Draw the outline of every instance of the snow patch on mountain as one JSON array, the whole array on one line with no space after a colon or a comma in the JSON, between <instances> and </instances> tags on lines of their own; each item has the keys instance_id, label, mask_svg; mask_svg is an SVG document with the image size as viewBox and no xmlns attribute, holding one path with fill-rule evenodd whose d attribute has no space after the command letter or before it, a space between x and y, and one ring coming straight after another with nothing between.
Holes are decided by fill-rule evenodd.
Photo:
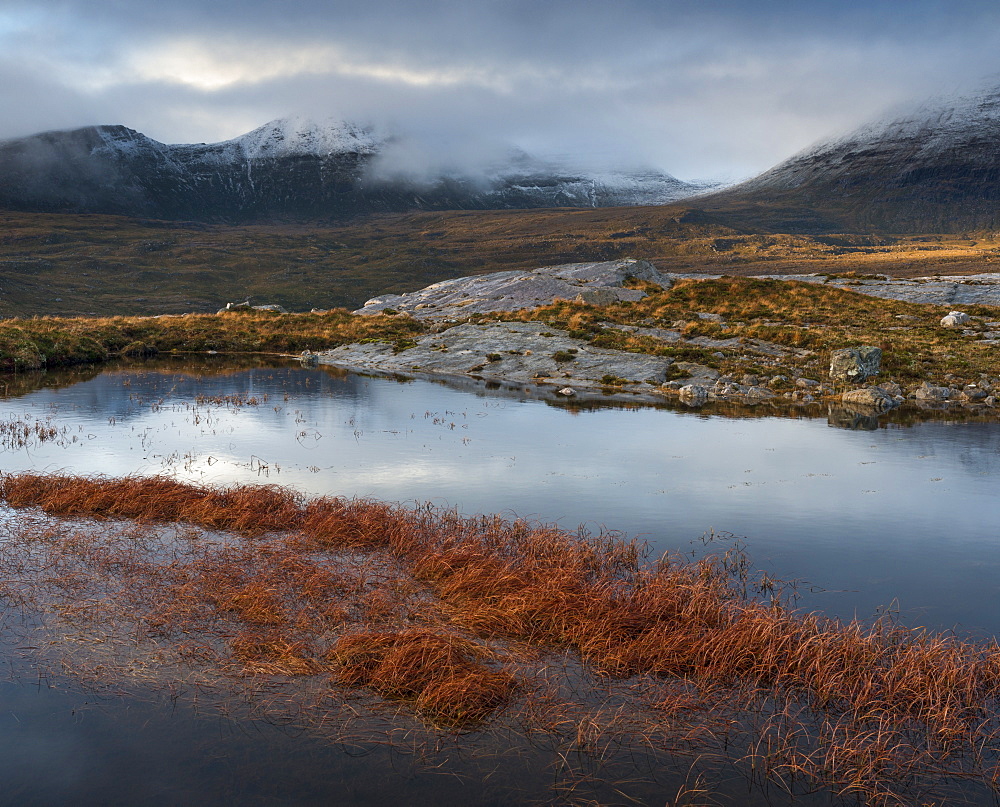
<instances>
[{"instance_id":1,"label":"snow patch on mountain","mask_svg":"<svg viewBox=\"0 0 1000 807\"><path fill-rule=\"evenodd\" d=\"M376 154L389 138L373 128L335 120L319 121L304 117L289 117L270 122L229 142L238 145L245 157L250 160L275 159L290 156L307 155L325 157L342 153Z\"/></svg>"},{"instance_id":2,"label":"snow patch on mountain","mask_svg":"<svg viewBox=\"0 0 1000 807\"><path fill-rule=\"evenodd\" d=\"M969 164L996 164L1000 137L1000 88L994 87L979 93L951 98L932 99L903 114L868 123L849 133L815 143L764 173L737 186L738 190L776 189L780 190L799 188L821 175L825 181L856 175L860 166L894 167L901 172L911 171L916 167L953 160L957 157Z\"/></svg>"}]
</instances>

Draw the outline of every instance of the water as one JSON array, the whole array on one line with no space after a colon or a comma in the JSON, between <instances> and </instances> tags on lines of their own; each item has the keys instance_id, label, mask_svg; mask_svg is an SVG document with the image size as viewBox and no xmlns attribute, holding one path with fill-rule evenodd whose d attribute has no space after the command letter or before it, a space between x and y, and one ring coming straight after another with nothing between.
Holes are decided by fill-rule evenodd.
<instances>
[{"instance_id":1,"label":"water","mask_svg":"<svg viewBox=\"0 0 1000 807\"><path fill-rule=\"evenodd\" d=\"M69 387L39 390L0 402L0 418L46 421L67 431L58 439L0 453L0 470L59 471L74 474L167 474L202 484L264 482L290 486L307 494L372 497L392 501L429 501L468 513L501 512L598 531L602 526L646 539L656 551L697 549L705 532L731 533L743 539L758 566L780 577L799 580L804 604L840 617L870 617L880 609L897 607L908 624L1000 635L1000 553L993 551L1000 533L1000 424L929 422L862 432L830 427L826 419L734 418L658 409L569 409L528 400L471 395L438 384L390 380L287 367L251 369L224 375L111 371Z\"/></svg>"},{"instance_id":2,"label":"water","mask_svg":"<svg viewBox=\"0 0 1000 807\"><path fill-rule=\"evenodd\" d=\"M478 395L427 382L406 383L296 366L255 367L227 372L181 365L156 369L111 370L71 385L39 388L0 399L0 420L47 424L58 430L55 438L0 450L0 470L82 474L166 474L201 484L274 483L314 495L363 496L395 501L429 501L467 513L500 512L597 531L605 527L647 540L653 551L724 551L739 536L759 568L799 583L802 606L847 618L898 609L902 622L980 636L1000 635L1000 485L1000 424L937 421L859 431L832 427L826 418L730 417L662 409L576 409L509 397ZM429 761L374 745L362 759L269 722L230 718L152 693L142 701L31 680L31 671L11 652L9 681L0 684L0 776L9 786L3 804L231 802L273 804L327 803L334 793L346 803L511 802L511 786L539 793L551 779L548 754L526 746L508 761L495 763L499 743L482 741L490 756ZM487 793L477 783L495 766L505 784ZM669 792L638 790L642 798L668 798ZM706 544L700 537L711 530L719 536ZM393 775L372 778L373 767Z\"/></svg>"}]
</instances>

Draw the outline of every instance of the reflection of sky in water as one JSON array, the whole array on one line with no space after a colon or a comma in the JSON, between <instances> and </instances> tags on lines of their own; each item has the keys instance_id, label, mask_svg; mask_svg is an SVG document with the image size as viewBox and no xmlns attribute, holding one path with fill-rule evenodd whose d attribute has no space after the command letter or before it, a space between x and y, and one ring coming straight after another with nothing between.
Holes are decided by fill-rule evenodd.
<instances>
[{"instance_id":1,"label":"reflection of sky in water","mask_svg":"<svg viewBox=\"0 0 1000 807\"><path fill-rule=\"evenodd\" d=\"M686 549L709 528L745 536L756 563L780 575L805 579L829 591L808 596L805 604L845 616L867 616L896 597L909 623L977 626L1000 634L1000 562L992 546L1000 533L1000 427L935 423L863 433L830 428L825 420L731 419L649 409L572 412L538 403L476 396L421 381L409 384L293 369L269 369L195 379L170 374L108 375L69 388L41 391L0 404L0 417L52 418L75 442L47 443L1 454L3 470L39 469L75 473L169 473L201 483L264 482L288 485L306 493L369 496L391 500L429 500L469 512L511 512L576 527L582 521L640 535L661 549ZM268 395L266 403L236 408L193 403L194 393Z\"/></svg>"}]
</instances>

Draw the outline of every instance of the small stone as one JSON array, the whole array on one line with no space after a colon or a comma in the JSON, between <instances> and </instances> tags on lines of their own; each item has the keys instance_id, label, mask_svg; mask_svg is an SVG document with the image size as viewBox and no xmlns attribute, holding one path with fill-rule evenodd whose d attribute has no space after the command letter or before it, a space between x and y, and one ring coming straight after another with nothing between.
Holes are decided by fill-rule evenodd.
<instances>
[{"instance_id":1,"label":"small stone","mask_svg":"<svg viewBox=\"0 0 1000 807\"><path fill-rule=\"evenodd\" d=\"M894 408L897 403L893 396L880 387L874 386L872 387L849 391L842 394L841 399L842 403L870 407L879 411L884 411Z\"/></svg>"},{"instance_id":2,"label":"small stone","mask_svg":"<svg viewBox=\"0 0 1000 807\"><path fill-rule=\"evenodd\" d=\"M971 317L966 313L957 311L953 311L941 319L940 324L944 327L958 327L966 325L971 322Z\"/></svg>"},{"instance_id":3,"label":"small stone","mask_svg":"<svg viewBox=\"0 0 1000 807\"><path fill-rule=\"evenodd\" d=\"M808 389L820 386L820 382L816 380L807 378L797 378L795 381L795 385L800 388L804 389Z\"/></svg>"},{"instance_id":4,"label":"small stone","mask_svg":"<svg viewBox=\"0 0 1000 807\"><path fill-rule=\"evenodd\" d=\"M884 382L877 385L877 386L894 398L903 396L903 391L899 384L894 382Z\"/></svg>"},{"instance_id":5,"label":"small stone","mask_svg":"<svg viewBox=\"0 0 1000 807\"><path fill-rule=\"evenodd\" d=\"M746 391L745 395L748 402L753 402L767 400L775 397L775 394L766 388L758 386L752 386Z\"/></svg>"},{"instance_id":6,"label":"small stone","mask_svg":"<svg viewBox=\"0 0 1000 807\"><path fill-rule=\"evenodd\" d=\"M678 392L682 401L692 405L699 405L705 402L708 397L708 391L705 386L689 384L680 388Z\"/></svg>"},{"instance_id":7,"label":"small stone","mask_svg":"<svg viewBox=\"0 0 1000 807\"><path fill-rule=\"evenodd\" d=\"M952 392L951 388L932 385L927 382L923 382L915 392L915 399L921 401L946 401L951 398Z\"/></svg>"},{"instance_id":8,"label":"small stone","mask_svg":"<svg viewBox=\"0 0 1000 807\"><path fill-rule=\"evenodd\" d=\"M557 394L569 397L576 395L575 390L569 387L565 387L558 390Z\"/></svg>"}]
</instances>

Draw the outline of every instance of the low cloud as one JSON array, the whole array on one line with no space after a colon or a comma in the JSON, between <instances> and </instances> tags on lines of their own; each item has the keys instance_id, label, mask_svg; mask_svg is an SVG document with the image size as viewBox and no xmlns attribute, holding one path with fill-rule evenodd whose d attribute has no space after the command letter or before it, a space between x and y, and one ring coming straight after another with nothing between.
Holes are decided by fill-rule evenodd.
<instances>
[{"instance_id":1,"label":"low cloud","mask_svg":"<svg viewBox=\"0 0 1000 807\"><path fill-rule=\"evenodd\" d=\"M421 173L449 163L461 166L496 158L511 144L542 154L576 155L577 159L659 167L686 179L710 176L743 176L760 171L821 137L850 128L905 100L971 86L999 69L1000 17L993 3L912 1L902 14L897 3L877 0L861 8L827 0L808 3L774 0L696 4L657 0L624 0L613 5L586 0L482 2L377 0L360 5L339 0L302 0L292 6L257 0L174 0L170 4L148 0L12 0L0 6L0 138L98 123L123 123L165 142L206 142L230 138L287 113L389 125L405 135L382 169Z\"/></svg>"}]
</instances>

